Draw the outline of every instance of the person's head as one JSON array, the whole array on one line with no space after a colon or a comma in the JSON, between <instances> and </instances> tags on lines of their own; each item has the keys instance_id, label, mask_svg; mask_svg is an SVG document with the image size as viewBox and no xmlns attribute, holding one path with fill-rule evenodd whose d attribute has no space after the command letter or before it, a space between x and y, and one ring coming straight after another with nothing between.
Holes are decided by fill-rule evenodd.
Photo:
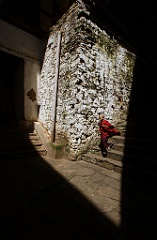
<instances>
[{"instance_id":1,"label":"person's head","mask_svg":"<svg viewBox=\"0 0 157 240\"><path fill-rule=\"evenodd\" d=\"M103 120L104 118L104 114L100 114L99 117L100 120Z\"/></svg>"}]
</instances>

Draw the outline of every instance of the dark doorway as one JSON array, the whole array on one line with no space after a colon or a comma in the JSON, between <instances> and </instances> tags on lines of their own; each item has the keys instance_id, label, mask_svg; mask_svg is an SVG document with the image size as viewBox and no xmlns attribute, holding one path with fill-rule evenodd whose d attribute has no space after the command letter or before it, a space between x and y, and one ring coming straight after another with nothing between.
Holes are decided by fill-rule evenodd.
<instances>
[{"instance_id":1,"label":"dark doorway","mask_svg":"<svg viewBox=\"0 0 157 240\"><path fill-rule=\"evenodd\" d=\"M23 99L23 93L24 71L24 60L7 53L0 51L0 124L18 124L19 120L20 120L24 119L24 115L23 106L24 106Z\"/></svg>"}]
</instances>

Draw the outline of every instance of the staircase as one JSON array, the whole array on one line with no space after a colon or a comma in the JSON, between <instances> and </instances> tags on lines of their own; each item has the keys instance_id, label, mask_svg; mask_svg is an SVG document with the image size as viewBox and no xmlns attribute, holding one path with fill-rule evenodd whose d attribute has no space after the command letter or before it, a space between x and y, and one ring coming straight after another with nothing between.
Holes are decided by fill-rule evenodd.
<instances>
[{"instance_id":1,"label":"staircase","mask_svg":"<svg viewBox=\"0 0 157 240\"><path fill-rule=\"evenodd\" d=\"M20 126L8 126L2 125L4 126L0 126L0 154L1 160L9 157L26 156L33 156L35 155L44 156L46 155L46 151L42 144L40 139L37 133L34 129L30 127Z\"/></svg>"},{"instance_id":2,"label":"staircase","mask_svg":"<svg viewBox=\"0 0 157 240\"><path fill-rule=\"evenodd\" d=\"M121 136L115 136L111 138L109 142L112 146L111 151L107 153L107 157L103 157L101 153L100 148L96 146L88 151L88 153L81 155L81 159L111 170L122 173L125 167L125 172L129 172L133 171L137 173L137 174L142 172L149 174L155 174L157 161L156 159L157 153L156 139L157 129L152 128L152 123L148 121L144 123L142 127L140 123L141 128L136 127L134 124L128 125L130 126L118 128L121 132Z\"/></svg>"}]
</instances>

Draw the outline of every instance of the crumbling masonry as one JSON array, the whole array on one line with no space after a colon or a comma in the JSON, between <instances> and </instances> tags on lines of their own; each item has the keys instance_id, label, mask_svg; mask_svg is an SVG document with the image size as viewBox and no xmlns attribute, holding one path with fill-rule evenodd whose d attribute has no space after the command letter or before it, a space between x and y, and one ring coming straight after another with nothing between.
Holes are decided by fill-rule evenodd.
<instances>
[{"instance_id":1,"label":"crumbling masonry","mask_svg":"<svg viewBox=\"0 0 157 240\"><path fill-rule=\"evenodd\" d=\"M135 58L133 54L119 44L115 39L111 39L107 33L90 20L90 15L82 1L77 1L50 30L50 34L45 53L45 56L38 87L39 91L39 120L47 130L51 138L53 134L54 141L61 143L65 141L67 145L66 151L75 159L83 152L87 151L91 146L96 144L99 138L98 134L98 114L103 112L106 118L116 126L125 124L127 117L133 78L133 73Z\"/></svg>"}]
</instances>

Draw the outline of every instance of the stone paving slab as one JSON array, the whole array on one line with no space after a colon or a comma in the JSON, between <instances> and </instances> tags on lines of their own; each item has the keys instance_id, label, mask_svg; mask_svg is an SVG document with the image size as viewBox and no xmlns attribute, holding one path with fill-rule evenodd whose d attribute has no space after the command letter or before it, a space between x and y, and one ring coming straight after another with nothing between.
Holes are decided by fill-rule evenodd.
<instances>
[{"instance_id":1,"label":"stone paving slab","mask_svg":"<svg viewBox=\"0 0 157 240\"><path fill-rule=\"evenodd\" d=\"M132 239L127 236L134 236L132 240L136 240L134 231L135 227L135 218L127 213L123 207L123 203L121 197L121 174L100 167L84 161L72 161L65 159L54 159L46 157L38 157L14 156L14 158L0 161L0 240L48 240L52 239L57 240L96 240L101 239L105 240L126 239ZM141 218L137 223L140 230L143 225L142 218L148 221L147 217ZM129 195L124 198L130 201ZM140 202L137 204L140 206Z\"/></svg>"}]
</instances>

